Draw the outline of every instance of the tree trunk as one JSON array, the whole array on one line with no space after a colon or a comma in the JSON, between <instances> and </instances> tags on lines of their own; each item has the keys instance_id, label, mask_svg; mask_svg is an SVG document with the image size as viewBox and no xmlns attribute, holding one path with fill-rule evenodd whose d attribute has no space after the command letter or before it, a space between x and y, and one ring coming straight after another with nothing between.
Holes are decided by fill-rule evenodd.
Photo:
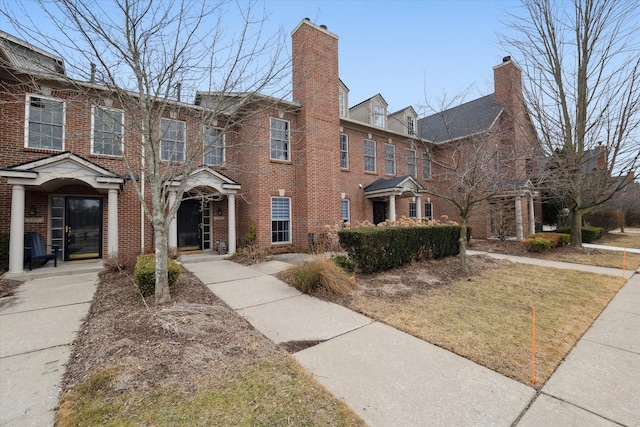
<instances>
[{"instance_id":1,"label":"tree trunk","mask_svg":"<svg viewBox=\"0 0 640 427\"><path fill-rule=\"evenodd\" d=\"M464 218L461 225L459 241L459 252L460 266L463 272L467 273L469 272L466 249L467 247L467 222Z\"/></svg>"},{"instance_id":2,"label":"tree trunk","mask_svg":"<svg viewBox=\"0 0 640 427\"><path fill-rule=\"evenodd\" d=\"M571 246L575 248L582 248L582 239L581 235L582 219L582 214L581 210L576 208L571 208L569 215L570 228L571 240Z\"/></svg>"},{"instance_id":3,"label":"tree trunk","mask_svg":"<svg viewBox=\"0 0 640 427\"><path fill-rule=\"evenodd\" d=\"M168 281L167 263L168 255L168 236L166 224L154 224L155 242L155 303L160 304L168 302L171 300Z\"/></svg>"}]
</instances>

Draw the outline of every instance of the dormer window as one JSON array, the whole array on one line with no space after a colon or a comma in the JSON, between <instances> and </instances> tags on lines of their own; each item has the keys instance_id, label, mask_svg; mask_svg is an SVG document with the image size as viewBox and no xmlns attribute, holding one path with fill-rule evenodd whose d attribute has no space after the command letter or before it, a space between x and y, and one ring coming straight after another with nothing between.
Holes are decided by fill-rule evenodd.
<instances>
[{"instance_id":1,"label":"dormer window","mask_svg":"<svg viewBox=\"0 0 640 427\"><path fill-rule=\"evenodd\" d=\"M340 89L339 94L339 111L340 117L346 117L347 111L347 106L346 93Z\"/></svg>"},{"instance_id":2,"label":"dormer window","mask_svg":"<svg viewBox=\"0 0 640 427\"><path fill-rule=\"evenodd\" d=\"M408 116L407 119L407 134L410 135L414 135L415 133L415 122L414 117L410 116Z\"/></svg>"},{"instance_id":3,"label":"dormer window","mask_svg":"<svg viewBox=\"0 0 640 427\"><path fill-rule=\"evenodd\" d=\"M373 118L373 124L378 127L385 128L385 123L386 113L385 108L381 105L374 105Z\"/></svg>"}]
</instances>

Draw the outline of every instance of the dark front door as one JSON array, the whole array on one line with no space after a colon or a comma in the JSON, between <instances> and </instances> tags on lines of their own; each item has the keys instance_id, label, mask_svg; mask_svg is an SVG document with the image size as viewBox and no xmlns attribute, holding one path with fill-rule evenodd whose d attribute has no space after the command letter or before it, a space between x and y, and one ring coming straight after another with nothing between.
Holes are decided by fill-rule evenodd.
<instances>
[{"instance_id":1,"label":"dark front door","mask_svg":"<svg viewBox=\"0 0 640 427\"><path fill-rule=\"evenodd\" d=\"M197 200L183 200L178 210L177 217L178 249L183 250L198 250L202 249L202 233L201 226L202 220L201 203Z\"/></svg>"},{"instance_id":2,"label":"dark front door","mask_svg":"<svg viewBox=\"0 0 640 427\"><path fill-rule=\"evenodd\" d=\"M100 258L102 255L102 199L89 197L66 197L65 222L64 230L65 236L64 240L65 244L64 252L65 256L65 260L70 260Z\"/></svg>"},{"instance_id":3,"label":"dark front door","mask_svg":"<svg viewBox=\"0 0 640 427\"><path fill-rule=\"evenodd\" d=\"M373 220L374 224L378 224L382 222L384 222L387 217L387 213L386 202L378 201L373 201Z\"/></svg>"}]
</instances>

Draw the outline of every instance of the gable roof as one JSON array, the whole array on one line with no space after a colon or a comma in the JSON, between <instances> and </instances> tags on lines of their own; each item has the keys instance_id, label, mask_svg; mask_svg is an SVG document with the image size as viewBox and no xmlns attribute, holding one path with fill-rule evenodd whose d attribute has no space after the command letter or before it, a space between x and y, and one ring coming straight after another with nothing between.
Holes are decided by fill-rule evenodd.
<instances>
[{"instance_id":1,"label":"gable roof","mask_svg":"<svg viewBox=\"0 0 640 427\"><path fill-rule=\"evenodd\" d=\"M486 131L489 129L504 109L504 104L495 102L493 93L424 118L418 120L417 134L423 139L436 143L440 143L454 140Z\"/></svg>"},{"instance_id":2,"label":"gable roof","mask_svg":"<svg viewBox=\"0 0 640 427\"><path fill-rule=\"evenodd\" d=\"M424 192L424 187L415 179L409 175L402 176L391 178L380 178L368 185L364 188L365 198L385 197L390 195L403 196L410 195L414 196L419 193Z\"/></svg>"},{"instance_id":3,"label":"gable roof","mask_svg":"<svg viewBox=\"0 0 640 427\"><path fill-rule=\"evenodd\" d=\"M385 108L389 105L388 104L384 98L380 93L377 94L349 108L350 111L364 104L371 102L375 99L382 102L384 104Z\"/></svg>"},{"instance_id":4,"label":"gable roof","mask_svg":"<svg viewBox=\"0 0 640 427\"><path fill-rule=\"evenodd\" d=\"M3 66L12 68L23 72L39 74L65 74L63 59L57 56L38 48L3 31L0 31L0 62Z\"/></svg>"}]
</instances>

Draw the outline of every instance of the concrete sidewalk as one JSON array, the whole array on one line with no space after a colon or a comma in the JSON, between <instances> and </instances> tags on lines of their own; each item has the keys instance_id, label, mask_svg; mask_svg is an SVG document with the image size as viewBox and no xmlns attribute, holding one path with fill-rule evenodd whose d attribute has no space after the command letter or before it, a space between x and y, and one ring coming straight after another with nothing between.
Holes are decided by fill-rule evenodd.
<instances>
[{"instance_id":1,"label":"concrete sidewalk","mask_svg":"<svg viewBox=\"0 0 640 427\"><path fill-rule=\"evenodd\" d=\"M0 426L52 426L54 421L54 410L58 405L60 382L65 370L65 365L71 353L70 345L75 339L83 319L87 313L96 288L97 272L67 275L28 280L18 288L14 296L3 299L4 303L0 310Z\"/></svg>"},{"instance_id":2,"label":"concrete sidewalk","mask_svg":"<svg viewBox=\"0 0 640 427\"><path fill-rule=\"evenodd\" d=\"M447 351L344 308L302 294L272 276L288 266L286 262L274 261L247 267L224 261L185 264L213 291L274 342L317 340L324 342L294 354L295 358L336 396L343 400L371 426L464 425L520 426L611 425L640 425L637 404L640 400L640 348L640 274L636 274L622 289L580 341L540 392ZM514 262L529 262L556 268L568 268L621 276L621 270L592 268L588 266L509 257Z\"/></svg>"}]
</instances>

